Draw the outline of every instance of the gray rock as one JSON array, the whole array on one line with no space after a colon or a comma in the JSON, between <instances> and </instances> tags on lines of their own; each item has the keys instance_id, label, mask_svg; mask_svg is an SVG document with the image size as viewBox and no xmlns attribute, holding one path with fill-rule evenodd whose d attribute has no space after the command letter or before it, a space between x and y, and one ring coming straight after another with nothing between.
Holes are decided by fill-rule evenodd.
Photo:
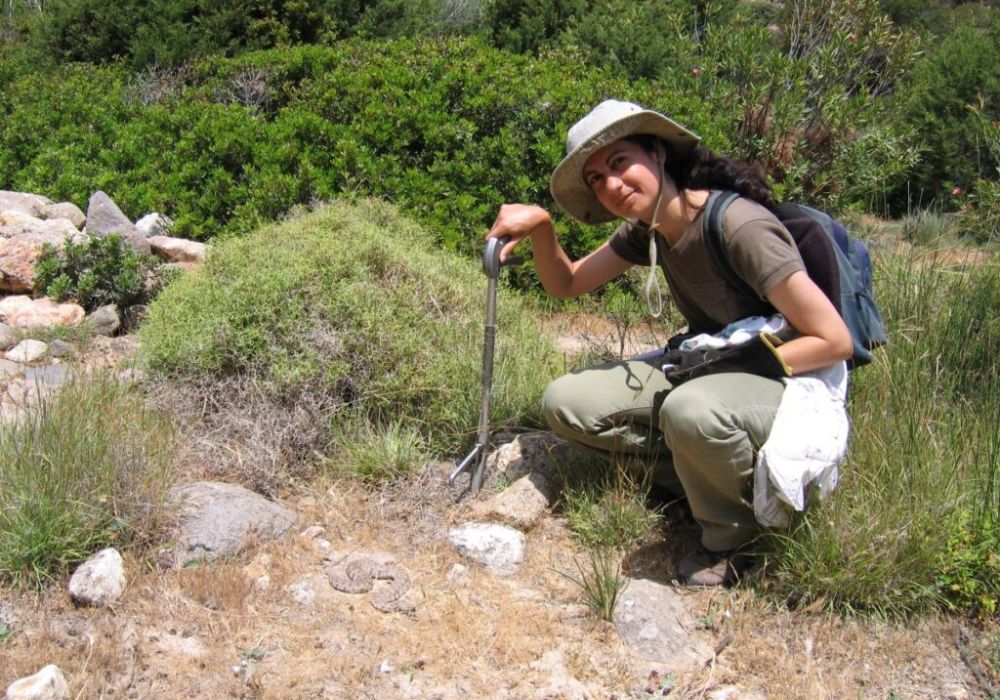
<instances>
[{"instance_id":1,"label":"gray rock","mask_svg":"<svg viewBox=\"0 0 1000 700\"><path fill-rule=\"evenodd\" d=\"M75 345L66 341L59 339L54 339L49 346L49 356L55 358L70 358L76 355L77 349Z\"/></svg>"},{"instance_id":2,"label":"gray rock","mask_svg":"<svg viewBox=\"0 0 1000 700\"><path fill-rule=\"evenodd\" d=\"M32 339L27 339L22 341L6 353L5 358L15 362L26 363L33 362L45 357L49 346L44 342Z\"/></svg>"},{"instance_id":3,"label":"gray rock","mask_svg":"<svg viewBox=\"0 0 1000 700\"><path fill-rule=\"evenodd\" d=\"M104 336L111 336L115 335L121 326L121 322L119 314L118 307L114 304L109 304L100 307L86 317L85 322L93 334Z\"/></svg>"},{"instance_id":4,"label":"gray rock","mask_svg":"<svg viewBox=\"0 0 1000 700\"><path fill-rule=\"evenodd\" d=\"M156 212L154 212L144 216L134 223L136 228L149 238L156 236L167 236L175 223L171 219Z\"/></svg>"},{"instance_id":5,"label":"gray rock","mask_svg":"<svg viewBox=\"0 0 1000 700\"><path fill-rule=\"evenodd\" d=\"M64 675L59 667L50 664L31 676L26 677L16 681L9 686L6 691L6 700L64 700L70 697L70 691Z\"/></svg>"},{"instance_id":6,"label":"gray rock","mask_svg":"<svg viewBox=\"0 0 1000 700\"><path fill-rule=\"evenodd\" d=\"M47 205L41 208L38 217L44 220L57 219L62 219L69 220L77 230L82 230L86 222L86 217L82 210L74 204L69 202L62 202L60 203Z\"/></svg>"},{"instance_id":7,"label":"gray rock","mask_svg":"<svg viewBox=\"0 0 1000 700\"><path fill-rule=\"evenodd\" d=\"M508 522L516 527L523 528L531 527L544 515L551 504L552 493L548 480L541 473L532 473L524 476L517 480L506 489L475 508L477 515L496 518Z\"/></svg>"},{"instance_id":8,"label":"gray rock","mask_svg":"<svg viewBox=\"0 0 1000 700\"><path fill-rule=\"evenodd\" d=\"M60 364L48 364L37 366L24 368L24 376L25 382L47 388L58 388L67 382L72 377L72 370L68 365L59 363Z\"/></svg>"},{"instance_id":9,"label":"gray rock","mask_svg":"<svg viewBox=\"0 0 1000 700\"><path fill-rule=\"evenodd\" d=\"M671 586L644 579L632 579L619 600L614 615L614 624L627 643L644 658L675 668L703 662L713 656L714 648L708 636L697 629L696 623L683 599Z\"/></svg>"},{"instance_id":10,"label":"gray rock","mask_svg":"<svg viewBox=\"0 0 1000 700\"><path fill-rule=\"evenodd\" d=\"M0 190L0 212L9 211L17 211L37 218L42 208L52 203L52 201L42 196L28 193L24 193Z\"/></svg>"},{"instance_id":11,"label":"gray rock","mask_svg":"<svg viewBox=\"0 0 1000 700\"><path fill-rule=\"evenodd\" d=\"M0 350L7 350L14 346L18 341L17 333L9 326L5 323L0 323Z\"/></svg>"},{"instance_id":12,"label":"gray rock","mask_svg":"<svg viewBox=\"0 0 1000 700\"><path fill-rule=\"evenodd\" d=\"M525 545L525 537L521 532L505 526L485 523L468 523L449 530L448 538L461 554L484 565L489 570L500 575L508 576L514 574L523 560Z\"/></svg>"},{"instance_id":13,"label":"gray rock","mask_svg":"<svg viewBox=\"0 0 1000 700\"><path fill-rule=\"evenodd\" d=\"M150 253L150 247L145 235L135 227L109 196L102 191L98 191L91 196L86 217L86 232L91 235L103 237L113 234L120 234L124 240L136 251L142 253Z\"/></svg>"},{"instance_id":14,"label":"gray rock","mask_svg":"<svg viewBox=\"0 0 1000 700\"><path fill-rule=\"evenodd\" d=\"M171 490L170 499L179 512L179 529L171 558L174 566L182 566L189 561L218 559L234 555L243 549L251 538L261 541L268 541L283 536L296 525L296 513L238 485L215 482L196 482Z\"/></svg>"},{"instance_id":15,"label":"gray rock","mask_svg":"<svg viewBox=\"0 0 1000 700\"><path fill-rule=\"evenodd\" d=\"M77 604L98 607L106 606L118 600L124 592L126 583L123 560L120 554L113 548L107 548L94 555L76 569L69 582L68 588L71 599Z\"/></svg>"}]
</instances>

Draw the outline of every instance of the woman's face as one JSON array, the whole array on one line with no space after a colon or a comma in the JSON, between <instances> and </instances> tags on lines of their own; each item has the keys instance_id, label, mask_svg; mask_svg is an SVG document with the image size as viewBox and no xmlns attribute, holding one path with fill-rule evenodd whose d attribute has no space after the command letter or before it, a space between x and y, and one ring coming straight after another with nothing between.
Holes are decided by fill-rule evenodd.
<instances>
[{"instance_id":1,"label":"woman's face","mask_svg":"<svg viewBox=\"0 0 1000 700\"><path fill-rule=\"evenodd\" d=\"M622 139L602 148L589 157L584 165L583 172L584 179L602 205L617 217L627 219L639 219L648 223L652 219L660 184L659 174L660 166L656 156L635 143Z\"/></svg>"}]
</instances>

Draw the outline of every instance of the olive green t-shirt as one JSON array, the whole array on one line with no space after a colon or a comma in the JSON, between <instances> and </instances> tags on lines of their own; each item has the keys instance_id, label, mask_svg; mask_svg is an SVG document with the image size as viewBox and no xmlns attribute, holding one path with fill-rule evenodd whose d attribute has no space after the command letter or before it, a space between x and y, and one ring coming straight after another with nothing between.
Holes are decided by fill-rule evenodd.
<instances>
[{"instance_id":1,"label":"olive green t-shirt","mask_svg":"<svg viewBox=\"0 0 1000 700\"><path fill-rule=\"evenodd\" d=\"M670 246L662 236L657 235L657 257L678 308L687 321L691 330L699 332L716 332L729 323L748 316L773 314L773 309L764 298L767 291L793 273L805 269L797 248L791 236L771 211L754 201L739 196L726 210L723 222L723 237L729 260L737 274L757 293L752 297L731 286L715 266L703 237L703 213L698 216L685 231L676 245ZM649 227L643 223L633 224L626 222L619 227L609 241L611 249L625 260L640 265L649 265Z\"/></svg>"}]
</instances>

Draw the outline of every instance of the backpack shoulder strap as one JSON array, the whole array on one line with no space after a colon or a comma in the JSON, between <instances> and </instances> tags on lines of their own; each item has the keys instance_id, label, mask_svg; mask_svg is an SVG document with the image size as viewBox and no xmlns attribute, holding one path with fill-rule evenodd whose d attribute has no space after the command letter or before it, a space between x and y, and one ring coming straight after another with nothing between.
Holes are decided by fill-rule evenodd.
<instances>
[{"instance_id":1,"label":"backpack shoulder strap","mask_svg":"<svg viewBox=\"0 0 1000 700\"><path fill-rule=\"evenodd\" d=\"M733 268L728 258L723 235L723 223L725 213L729 206L739 195L734 192L722 190L715 190L710 195L706 204L703 221L703 239L716 267L730 285L748 295L756 298L757 294L753 290L737 273Z\"/></svg>"}]
</instances>

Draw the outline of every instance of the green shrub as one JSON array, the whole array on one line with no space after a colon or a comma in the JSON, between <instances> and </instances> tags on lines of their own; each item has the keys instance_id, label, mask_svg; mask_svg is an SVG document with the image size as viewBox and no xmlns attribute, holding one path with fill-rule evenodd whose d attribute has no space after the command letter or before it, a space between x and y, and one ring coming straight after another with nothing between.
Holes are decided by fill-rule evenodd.
<instances>
[{"instance_id":1,"label":"green shrub","mask_svg":"<svg viewBox=\"0 0 1000 700\"><path fill-rule=\"evenodd\" d=\"M169 425L143 407L142 398L129 388L102 375L91 375L72 382L0 432L0 577L39 584L55 577L100 548L110 546L138 545L149 542L159 528L161 496L169 481L172 447Z\"/></svg>"},{"instance_id":2,"label":"green shrub","mask_svg":"<svg viewBox=\"0 0 1000 700\"><path fill-rule=\"evenodd\" d=\"M416 428L397 421L391 421L384 425L375 425L363 423L342 435L338 441L339 453L336 458L338 468L345 473L358 476L369 485L378 486L392 483L408 476L421 473L432 458L427 450L425 439Z\"/></svg>"},{"instance_id":3,"label":"green shrub","mask_svg":"<svg viewBox=\"0 0 1000 700\"><path fill-rule=\"evenodd\" d=\"M172 283L151 305L149 319L140 330L143 362L154 373L177 377L253 375L275 395L319 396L331 407L324 417L345 430L359 417L379 425L399 424L420 430L431 453L458 452L471 440L479 407L485 279L474 265L434 249L431 234L402 218L388 205L369 202L357 205L333 204L302 218L263 228L249 236L220 242L199 272ZM540 391L557 370L554 348L538 330L530 311L511 293L503 292L499 298L497 354L492 416L498 423L511 419L537 420Z\"/></svg>"},{"instance_id":4,"label":"green shrub","mask_svg":"<svg viewBox=\"0 0 1000 700\"><path fill-rule=\"evenodd\" d=\"M147 276L158 263L154 257L137 253L117 234L104 237L88 237L78 242L67 238L61 248L45 244L35 267L35 287L37 293L60 301L74 299L89 312L105 304L115 304L122 309L135 304L148 301Z\"/></svg>"}]
</instances>

